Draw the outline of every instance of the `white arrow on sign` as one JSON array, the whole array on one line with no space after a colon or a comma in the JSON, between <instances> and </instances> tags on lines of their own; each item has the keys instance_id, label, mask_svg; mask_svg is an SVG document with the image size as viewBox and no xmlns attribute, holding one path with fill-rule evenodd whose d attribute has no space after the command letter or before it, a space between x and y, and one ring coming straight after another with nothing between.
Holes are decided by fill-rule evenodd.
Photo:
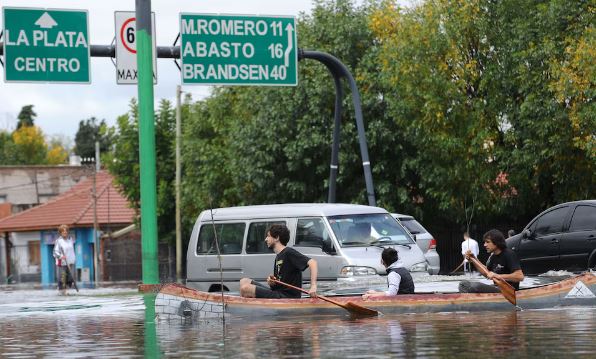
<instances>
[{"instance_id":1,"label":"white arrow on sign","mask_svg":"<svg viewBox=\"0 0 596 359\"><path fill-rule=\"evenodd\" d=\"M46 12L44 12L40 18L35 22L35 24L44 29L50 29L53 27L58 25L54 19Z\"/></svg>"},{"instance_id":2,"label":"white arrow on sign","mask_svg":"<svg viewBox=\"0 0 596 359\"><path fill-rule=\"evenodd\" d=\"M287 46L284 56L285 54L285 59L284 63L287 68L289 65L289 57L291 52L293 48L293 27L291 23L286 26L286 30L288 34L288 48Z\"/></svg>"}]
</instances>

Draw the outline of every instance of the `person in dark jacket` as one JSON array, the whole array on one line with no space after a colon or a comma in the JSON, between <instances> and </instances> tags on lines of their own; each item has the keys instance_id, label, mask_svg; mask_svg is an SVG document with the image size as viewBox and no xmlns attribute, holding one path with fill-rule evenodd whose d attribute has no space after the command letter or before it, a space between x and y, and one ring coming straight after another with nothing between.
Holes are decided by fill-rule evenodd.
<instances>
[{"instance_id":1,"label":"person in dark jacket","mask_svg":"<svg viewBox=\"0 0 596 359\"><path fill-rule=\"evenodd\" d=\"M388 291L381 291L369 290L361 297L365 300L372 297L387 296L392 296L400 294L414 294L415 286L412 278L407 268L406 269L399 260L398 253L394 248L389 247L384 249L381 255L381 262L386 268L388 276Z\"/></svg>"}]
</instances>

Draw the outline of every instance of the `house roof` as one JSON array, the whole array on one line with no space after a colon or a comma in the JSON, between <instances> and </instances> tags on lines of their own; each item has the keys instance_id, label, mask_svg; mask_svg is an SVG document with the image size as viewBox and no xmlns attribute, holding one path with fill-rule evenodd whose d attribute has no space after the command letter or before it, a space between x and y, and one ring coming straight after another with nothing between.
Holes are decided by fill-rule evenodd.
<instances>
[{"instance_id":1,"label":"house roof","mask_svg":"<svg viewBox=\"0 0 596 359\"><path fill-rule=\"evenodd\" d=\"M51 229L55 229L58 225L66 224L72 227L86 227L93 226L94 222L93 176L78 183L69 190L45 203L14 215L0 220L0 232L18 232ZM134 210L130 208L128 202L120 193L114 185L112 176L107 171L100 171L96 175L97 202L96 206L97 220L98 225L113 224L127 225L133 223L136 214Z\"/></svg>"}]
</instances>

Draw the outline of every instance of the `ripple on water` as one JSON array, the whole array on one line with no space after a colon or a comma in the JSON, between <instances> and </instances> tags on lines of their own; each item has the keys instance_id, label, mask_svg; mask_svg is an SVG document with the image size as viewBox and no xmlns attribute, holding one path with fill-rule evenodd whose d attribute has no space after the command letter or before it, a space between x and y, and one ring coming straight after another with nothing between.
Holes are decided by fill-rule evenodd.
<instances>
[{"instance_id":1,"label":"ripple on water","mask_svg":"<svg viewBox=\"0 0 596 359\"><path fill-rule=\"evenodd\" d=\"M48 311L36 310L7 315L5 304L0 305L0 351L3 357L63 357L66 347L71 357L132 357L155 356L216 358L261 358L266 357L295 358L343 358L416 357L426 358L475 357L558 358L562 357L591 358L596 349L593 336L596 331L596 308L562 308L555 310L528 310L520 312L437 313L423 314L387 315L377 318L351 319L345 314L313 318L289 317L272 320L234 319L193 324L160 322L154 323L152 310L145 311L143 297L134 296L87 298L70 298L66 301L52 300L35 304L13 304L10 309L76 305L76 308Z\"/></svg>"}]
</instances>

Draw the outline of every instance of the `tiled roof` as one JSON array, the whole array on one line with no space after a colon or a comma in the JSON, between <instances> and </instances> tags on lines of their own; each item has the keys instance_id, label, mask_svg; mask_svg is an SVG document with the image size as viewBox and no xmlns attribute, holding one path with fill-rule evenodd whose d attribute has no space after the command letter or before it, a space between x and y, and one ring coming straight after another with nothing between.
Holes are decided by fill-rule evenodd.
<instances>
[{"instance_id":1,"label":"tiled roof","mask_svg":"<svg viewBox=\"0 0 596 359\"><path fill-rule=\"evenodd\" d=\"M92 227L94 222L93 179L93 175L78 183L69 190L45 203L14 215L0 220L0 232L17 232L50 229L54 229L61 224L66 224L72 227ZM136 215L134 210L128 206L128 202L119 192L113 183L113 178L107 171L99 171L96 176L97 202L96 209L98 225L115 224L127 225L132 223Z\"/></svg>"}]
</instances>

